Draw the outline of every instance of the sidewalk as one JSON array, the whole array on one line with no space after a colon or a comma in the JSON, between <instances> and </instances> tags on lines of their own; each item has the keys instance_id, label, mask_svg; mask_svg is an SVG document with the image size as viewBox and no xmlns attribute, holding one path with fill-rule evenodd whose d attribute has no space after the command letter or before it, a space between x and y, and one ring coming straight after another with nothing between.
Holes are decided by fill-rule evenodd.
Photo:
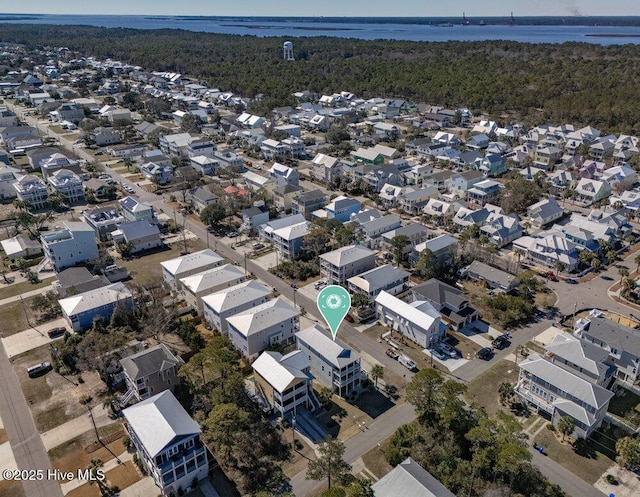
<instances>
[{"instance_id":1,"label":"sidewalk","mask_svg":"<svg viewBox=\"0 0 640 497\"><path fill-rule=\"evenodd\" d=\"M52 290L52 287L50 285L40 288L27 292L17 295L0 300L0 306L14 302L18 301L22 298L23 299L37 295L45 293Z\"/></svg>"},{"instance_id":2,"label":"sidewalk","mask_svg":"<svg viewBox=\"0 0 640 497\"><path fill-rule=\"evenodd\" d=\"M47 451L64 443L86 432L94 429L93 423L88 413L68 421L42 434L41 439ZM101 404L92 409L97 428L114 423L115 421L109 417L109 411L105 410Z\"/></svg>"},{"instance_id":3,"label":"sidewalk","mask_svg":"<svg viewBox=\"0 0 640 497\"><path fill-rule=\"evenodd\" d=\"M71 491L87 483L87 480L79 480L78 478L74 478L74 479L65 483L61 484L62 491L66 495ZM119 466L118 462L114 457L104 463L102 468L105 473ZM133 454L129 452L125 452L122 454L118 455L118 458L121 462L123 464L133 459Z\"/></svg>"}]
</instances>

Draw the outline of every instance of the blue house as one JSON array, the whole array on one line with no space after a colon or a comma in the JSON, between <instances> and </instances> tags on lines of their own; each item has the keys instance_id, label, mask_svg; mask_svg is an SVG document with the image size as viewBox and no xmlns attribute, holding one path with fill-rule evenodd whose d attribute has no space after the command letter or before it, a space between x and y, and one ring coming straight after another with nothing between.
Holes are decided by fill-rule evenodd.
<instances>
[{"instance_id":1,"label":"blue house","mask_svg":"<svg viewBox=\"0 0 640 497\"><path fill-rule=\"evenodd\" d=\"M489 154L479 161L478 160L476 169L482 172L485 177L497 177L507 172L506 159L502 156L498 154Z\"/></svg>"},{"instance_id":2,"label":"blue house","mask_svg":"<svg viewBox=\"0 0 640 497\"><path fill-rule=\"evenodd\" d=\"M360 211L361 203L354 199L349 198L342 196L338 196L323 209L327 212L327 218L331 219L335 219L343 223L349 221L352 214L356 214Z\"/></svg>"},{"instance_id":3,"label":"blue house","mask_svg":"<svg viewBox=\"0 0 640 497\"><path fill-rule=\"evenodd\" d=\"M124 306L127 312L132 312L133 308L133 296L129 289L122 283L116 283L60 300L59 303L61 307L63 315L72 329L77 332L82 332L92 327L95 318L100 317L106 321L110 320L114 311L118 305Z\"/></svg>"}]
</instances>

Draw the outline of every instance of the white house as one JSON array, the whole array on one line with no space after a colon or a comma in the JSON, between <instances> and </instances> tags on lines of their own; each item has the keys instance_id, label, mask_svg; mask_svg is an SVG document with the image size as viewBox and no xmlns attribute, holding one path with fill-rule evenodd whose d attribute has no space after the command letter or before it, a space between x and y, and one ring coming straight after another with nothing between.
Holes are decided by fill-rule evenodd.
<instances>
[{"instance_id":1,"label":"white house","mask_svg":"<svg viewBox=\"0 0 640 497\"><path fill-rule=\"evenodd\" d=\"M257 281L252 279L239 284L219 292L204 296L202 299L203 305L203 313L206 321L212 328L225 335L227 334L227 318L251 309L267 302L270 298L272 291L263 284Z\"/></svg>"},{"instance_id":2,"label":"white house","mask_svg":"<svg viewBox=\"0 0 640 497\"><path fill-rule=\"evenodd\" d=\"M194 481L202 480L208 476L209 467L207 457L207 450L200 438L201 430L199 424L192 419L170 391L165 391L123 410L123 414L127 423L127 430L142 463L160 490L163 496L180 495L192 487Z\"/></svg>"},{"instance_id":3,"label":"white house","mask_svg":"<svg viewBox=\"0 0 640 497\"><path fill-rule=\"evenodd\" d=\"M85 194L83 182L78 175L71 171L66 169L59 169L49 176L48 180L55 191L62 193L68 202L72 203L82 201L85 199Z\"/></svg>"},{"instance_id":4,"label":"white house","mask_svg":"<svg viewBox=\"0 0 640 497\"><path fill-rule=\"evenodd\" d=\"M229 337L234 345L245 357L252 358L269 347L280 344L286 346L293 342L295 332L299 331L299 311L293 307L280 297L278 297L242 313L227 318L228 330Z\"/></svg>"},{"instance_id":5,"label":"white house","mask_svg":"<svg viewBox=\"0 0 640 497\"><path fill-rule=\"evenodd\" d=\"M381 291L385 291L392 295L396 295L408 289L409 285L410 273L402 269L397 268L390 264L386 264L369 270L358 275L351 277L347 280L348 286L348 290L352 293L366 295L372 302Z\"/></svg>"},{"instance_id":6,"label":"white house","mask_svg":"<svg viewBox=\"0 0 640 497\"><path fill-rule=\"evenodd\" d=\"M16 180L13 184L18 199L29 203L30 208L35 209L45 208L48 197L48 191L45 183L38 177L33 175L27 174Z\"/></svg>"},{"instance_id":7,"label":"white house","mask_svg":"<svg viewBox=\"0 0 640 497\"><path fill-rule=\"evenodd\" d=\"M65 268L79 264L92 261L97 261L99 257L97 242L95 232L87 223L81 222L63 222L64 228L42 235L41 240L46 259L50 262L56 272Z\"/></svg>"},{"instance_id":8,"label":"white house","mask_svg":"<svg viewBox=\"0 0 640 497\"><path fill-rule=\"evenodd\" d=\"M527 208L527 217L533 226L540 227L545 226L560 218L564 215L564 210L553 197L549 197L538 202L532 205Z\"/></svg>"},{"instance_id":9,"label":"white house","mask_svg":"<svg viewBox=\"0 0 640 497\"><path fill-rule=\"evenodd\" d=\"M399 332L425 349L442 338L446 328L442 325L440 313L429 303L423 300L417 300L409 304L382 290L375 300L375 305L378 318L385 324L393 327L394 331Z\"/></svg>"},{"instance_id":10,"label":"white house","mask_svg":"<svg viewBox=\"0 0 640 497\"><path fill-rule=\"evenodd\" d=\"M156 222L155 212L152 206L146 202L142 202L134 197L128 196L118 201L120 207L122 211L123 216L126 221L131 222L142 220L146 220L152 223Z\"/></svg>"},{"instance_id":11,"label":"white house","mask_svg":"<svg viewBox=\"0 0 640 497\"><path fill-rule=\"evenodd\" d=\"M224 259L209 248L203 250L165 261L161 263L163 279L173 290L177 289L178 282L183 278L208 270L221 265Z\"/></svg>"},{"instance_id":12,"label":"white house","mask_svg":"<svg viewBox=\"0 0 640 497\"><path fill-rule=\"evenodd\" d=\"M186 301L201 314L203 311L203 306L202 297L209 294L231 287L245 281L245 275L242 271L231 264L226 264L202 272L191 276L184 277L179 280L179 285L183 290Z\"/></svg>"},{"instance_id":13,"label":"white house","mask_svg":"<svg viewBox=\"0 0 640 497\"><path fill-rule=\"evenodd\" d=\"M375 267L375 253L374 251L360 245L349 245L324 254L320 255L320 270L322 275L325 276L330 283L341 284L346 283L349 278L356 276Z\"/></svg>"}]
</instances>

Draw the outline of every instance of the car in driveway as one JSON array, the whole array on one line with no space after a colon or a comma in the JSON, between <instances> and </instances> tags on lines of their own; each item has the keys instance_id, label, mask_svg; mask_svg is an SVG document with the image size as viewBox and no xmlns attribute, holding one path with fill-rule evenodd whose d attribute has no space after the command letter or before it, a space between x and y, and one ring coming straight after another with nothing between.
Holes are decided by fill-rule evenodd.
<instances>
[{"instance_id":1,"label":"car in driveway","mask_svg":"<svg viewBox=\"0 0 640 497\"><path fill-rule=\"evenodd\" d=\"M447 359L447 356L439 349L435 347L431 347L433 348L428 349L430 353L438 359L443 361Z\"/></svg>"},{"instance_id":2,"label":"car in driveway","mask_svg":"<svg viewBox=\"0 0 640 497\"><path fill-rule=\"evenodd\" d=\"M49 338L56 338L61 336L65 334L67 330L66 329L65 327L56 327L47 331Z\"/></svg>"},{"instance_id":3,"label":"car in driveway","mask_svg":"<svg viewBox=\"0 0 640 497\"><path fill-rule=\"evenodd\" d=\"M228 233L227 232L227 237L230 238L234 238L239 236L239 234L237 232L233 231Z\"/></svg>"},{"instance_id":4,"label":"car in driveway","mask_svg":"<svg viewBox=\"0 0 640 497\"><path fill-rule=\"evenodd\" d=\"M442 352L450 357L454 358L458 357L458 351L447 343L441 343L437 346Z\"/></svg>"},{"instance_id":5,"label":"car in driveway","mask_svg":"<svg viewBox=\"0 0 640 497\"><path fill-rule=\"evenodd\" d=\"M510 345L510 341L504 336L502 335L497 337L492 341L492 345L495 349L501 350L508 347Z\"/></svg>"},{"instance_id":6,"label":"car in driveway","mask_svg":"<svg viewBox=\"0 0 640 497\"><path fill-rule=\"evenodd\" d=\"M354 319L350 314L346 314L345 318L344 318L347 322L352 323L354 323Z\"/></svg>"},{"instance_id":7,"label":"car in driveway","mask_svg":"<svg viewBox=\"0 0 640 497\"><path fill-rule=\"evenodd\" d=\"M493 355L493 351L491 347L484 347L479 350L475 354L477 358L485 360L489 360L491 359Z\"/></svg>"},{"instance_id":8,"label":"car in driveway","mask_svg":"<svg viewBox=\"0 0 640 497\"><path fill-rule=\"evenodd\" d=\"M568 278L564 281L568 284L574 285L579 283L574 279L570 278Z\"/></svg>"}]
</instances>

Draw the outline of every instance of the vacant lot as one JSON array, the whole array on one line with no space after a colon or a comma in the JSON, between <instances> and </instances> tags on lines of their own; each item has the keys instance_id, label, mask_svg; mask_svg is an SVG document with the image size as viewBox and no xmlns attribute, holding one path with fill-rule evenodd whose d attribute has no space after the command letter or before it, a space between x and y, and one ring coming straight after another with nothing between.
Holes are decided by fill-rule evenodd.
<instances>
[{"instance_id":1,"label":"vacant lot","mask_svg":"<svg viewBox=\"0 0 640 497\"><path fill-rule=\"evenodd\" d=\"M0 322L2 325L0 332L0 338L7 337L24 330L29 327L29 322L35 325L35 318L30 308L29 308L32 298L28 298L21 301L12 302L0 307Z\"/></svg>"},{"instance_id":2,"label":"vacant lot","mask_svg":"<svg viewBox=\"0 0 640 497\"><path fill-rule=\"evenodd\" d=\"M620 394L616 394L611 400L609 406L609 412L623 419L634 427L640 426L640 396L639 396L628 390L622 389Z\"/></svg>"},{"instance_id":3,"label":"vacant lot","mask_svg":"<svg viewBox=\"0 0 640 497\"><path fill-rule=\"evenodd\" d=\"M53 280L49 278L45 280L38 283L32 283L25 281L18 283L14 283L9 285L4 283L0 280L0 300L11 297L15 296L41 288L50 286Z\"/></svg>"},{"instance_id":4,"label":"vacant lot","mask_svg":"<svg viewBox=\"0 0 640 497\"><path fill-rule=\"evenodd\" d=\"M74 471L79 468L83 468L87 466L92 458L96 457L105 456L112 457L105 448L89 453L86 449L96 442L95 430L90 430L50 450L48 454L52 462L53 467L62 471ZM98 428L101 437L105 438L117 432L122 430L122 424L118 422L114 422L113 424ZM107 445L114 453L120 454L125 451L121 438Z\"/></svg>"},{"instance_id":5,"label":"vacant lot","mask_svg":"<svg viewBox=\"0 0 640 497\"><path fill-rule=\"evenodd\" d=\"M371 449L362 456L363 462L368 470L379 479L381 478L394 468L387 462L384 452L389 444L390 439L387 439L378 446Z\"/></svg>"},{"instance_id":6,"label":"vacant lot","mask_svg":"<svg viewBox=\"0 0 640 497\"><path fill-rule=\"evenodd\" d=\"M518 372L515 363L507 360L502 360L487 371L469 383L466 398L470 403L475 403L485 408L489 414L493 414L501 409L506 410L507 408L500 405L499 401L498 390L499 385L503 382L509 382L515 385L518 377Z\"/></svg>"}]
</instances>

